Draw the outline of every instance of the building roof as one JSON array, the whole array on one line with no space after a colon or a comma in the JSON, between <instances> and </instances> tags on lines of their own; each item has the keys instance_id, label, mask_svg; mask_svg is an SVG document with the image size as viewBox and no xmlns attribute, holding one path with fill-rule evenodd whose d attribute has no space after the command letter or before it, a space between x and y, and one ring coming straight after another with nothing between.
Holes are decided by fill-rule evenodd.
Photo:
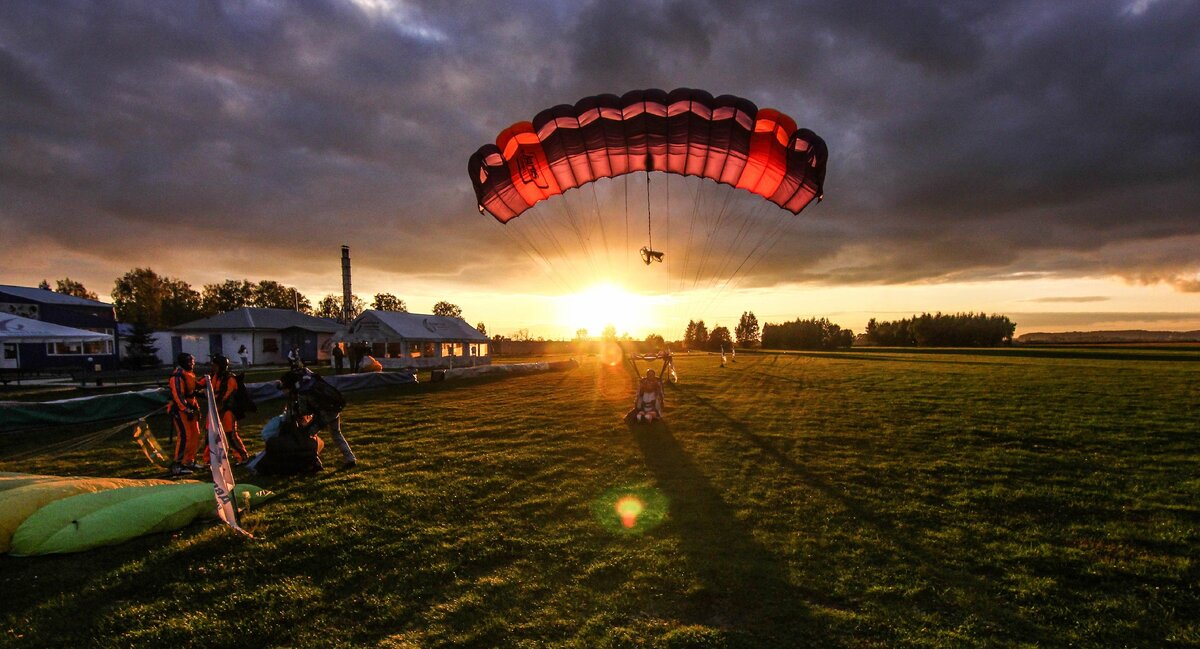
<instances>
[{"instance_id":1,"label":"building roof","mask_svg":"<svg viewBox=\"0 0 1200 649\"><path fill-rule=\"evenodd\" d=\"M333 333L341 327L335 320L317 317L287 309L243 307L206 318L182 324L171 329L175 331L244 331L248 330L275 331L291 328L296 328L316 332Z\"/></svg>"},{"instance_id":2,"label":"building roof","mask_svg":"<svg viewBox=\"0 0 1200 649\"><path fill-rule=\"evenodd\" d=\"M81 342L111 340L111 336L104 334L79 329L19 316L3 314L0 318L0 342L15 343Z\"/></svg>"},{"instance_id":3,"label":"building roof","mask_svg":"<svg viewBox=\"0 0 1200 649\"><path fill-rule=\"evenodd\" d=\"M349 325L345 339L351 340L376 337L371 335L380 329L373 323L379 323L391 331L382 331L384 338L395 339L389 333L403 339L440 341L444 340L489 342L489 338L460 318L402 312L374 310L366 310Z\"/></svg>"},{"instance_id":4,"label":"building roof","mask_svg":"<svg viewBox=\"0 0 1200 649\"><path fill-rule=\"evenodd\" d=\"M60 293L54 291L33 287L25 287L9 285L0 285L0 294L6 294L44 304L113 308L111 304Z\"/></svg>"}]
</instances>

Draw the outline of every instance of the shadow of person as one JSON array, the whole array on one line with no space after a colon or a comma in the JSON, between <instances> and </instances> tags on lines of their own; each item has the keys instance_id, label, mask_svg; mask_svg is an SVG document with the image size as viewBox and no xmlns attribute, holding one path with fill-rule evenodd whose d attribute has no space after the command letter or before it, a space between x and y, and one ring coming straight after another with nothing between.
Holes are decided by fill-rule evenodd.
<instances>
[{"instance_id":1,"label":"shadow of person","mask_svg":"<svg viewBox=\"0 0 1200 649\"><path fill-rule=\"evenodd\" d=\"M675 439L667 424L661 420L650 423L630 423L629 427L659 490L669 499L669 514L663 528L678 539L689 568L701 586L688 592L681 614L687 616L686 622L732 629L739 635L747 634L756 646L815 646L828 640L806 604L805 596L789 582L787 565L755 540L747 523L737 518L730 506Z\"/></svg>"}]
</instances>

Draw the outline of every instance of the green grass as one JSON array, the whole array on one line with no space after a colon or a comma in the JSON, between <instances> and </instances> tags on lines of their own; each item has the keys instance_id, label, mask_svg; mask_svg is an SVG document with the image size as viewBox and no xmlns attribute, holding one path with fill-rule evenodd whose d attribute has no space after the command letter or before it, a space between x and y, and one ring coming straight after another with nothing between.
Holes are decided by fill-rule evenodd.
<instances>
[{"instance_id":1,"label":"green grass","mask_svg":"<svg viewBox=\"0 0 1200 649\"><path fill-rule=\"evenodd\" d=\"M715 356L677 355L681 384L667 388L668 426L630 431L619 419L633 399L629 372L588 360L579 370L436 389L351 396L344 429L360 458L360 468L299 478L254 480L280 494L245 519L257 539L244 540L211 523L78 555L24 559L0 557L0 643L13 646L763 647L1182 647L1200 644L1200 351L1112 350L917 351L891 349L844 353L744 354L723 370ZM0 464L0 470L137 477L157 475L127 438L69 456ZM613 504L630 493L646 505L632 530L623 526Z\"/></svg>"}]
</instances>

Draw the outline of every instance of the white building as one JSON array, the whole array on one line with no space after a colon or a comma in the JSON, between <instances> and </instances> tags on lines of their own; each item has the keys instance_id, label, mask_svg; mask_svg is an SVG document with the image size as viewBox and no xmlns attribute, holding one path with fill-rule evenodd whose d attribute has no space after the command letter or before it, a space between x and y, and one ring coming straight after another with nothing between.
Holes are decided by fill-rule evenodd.
<instances>
[{"instance_id":1,"label":"white building","mask_svg":"<svg viewBox=\"0 0 1200 649\"><path fill-rule=\"evenodd\" d=\"M371 354L385 367L440 368L459 367L490 364L489 338L460 318L389 311L367 310L353 320L339 339L350 345L365 342L371 345Z\"/></svg>"},{"instance_id":2,"label":"white building","mask_svg":"<svg viewBox=\"0 0 1200 649\"><path fill-rule=\"evenodd\" d=\"M180 352L191 353L201 363L218 354L229 357L236 366L239 361L238 351L243 344L248 350L250 364L286 364L288 351L296 347L305 363L329 361L331 339L340 326L336 321L312 316L292 310L244 307L174 327L169 331L169 342L163 340L163 333L156 334L159 358L171 365Z\"/></svg>"}]
</instances>

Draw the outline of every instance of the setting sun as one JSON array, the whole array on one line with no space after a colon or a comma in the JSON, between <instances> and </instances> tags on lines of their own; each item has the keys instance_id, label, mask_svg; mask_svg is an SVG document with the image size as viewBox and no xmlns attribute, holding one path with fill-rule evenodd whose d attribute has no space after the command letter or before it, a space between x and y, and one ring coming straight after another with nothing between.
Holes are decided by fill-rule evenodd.
<instances>
[{"instance_id":1,"label":"setting sun","mask_svg":"<svg viewBox=\"0 0 1200 649\"><path fill-rule=\"evenodd\" d=\"M628 334L640 338L651 332L654 327L659 326L657 298L632 293L617 284L603 283L589 287L581 292L560 297L559 322L573 333L580 329L586 329L589 336L600 336L607 325L613 325L618 335Z\"/></svg>"}]
</instances>

